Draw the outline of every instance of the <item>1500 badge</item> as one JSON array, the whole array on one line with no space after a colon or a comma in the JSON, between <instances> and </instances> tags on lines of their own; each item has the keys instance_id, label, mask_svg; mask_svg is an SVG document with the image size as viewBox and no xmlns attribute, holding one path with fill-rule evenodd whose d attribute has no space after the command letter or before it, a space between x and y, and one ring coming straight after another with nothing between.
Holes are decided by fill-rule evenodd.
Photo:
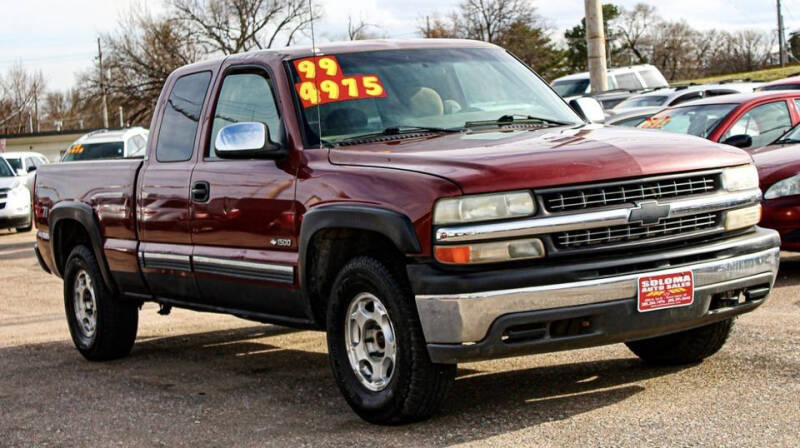
<instances>
[{"instance_id":1,"label":"1500 badge","mask_svg":"<svg viewBox=\"0 0 800 448\"><path fill-rule=\"evenodd\" d=\"M293 243L292 239L288 238L272 238L270 241L270 245L274 247L291 247Z\"/></svg>"}]
</instances>

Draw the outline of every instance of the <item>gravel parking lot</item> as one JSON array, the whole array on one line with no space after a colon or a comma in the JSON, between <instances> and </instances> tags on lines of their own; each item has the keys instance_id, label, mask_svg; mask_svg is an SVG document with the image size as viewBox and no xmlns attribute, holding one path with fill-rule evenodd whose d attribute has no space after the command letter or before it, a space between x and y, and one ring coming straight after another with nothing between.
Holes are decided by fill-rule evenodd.
<instances>
[{"instance_id":1,"label":"gravel parking lot","mask_svg":"<svg viewBox=\"0 0 800 448\"><path fill-rule=\"evenodd\" d=\"M72 347L63 313L61 280L41 271L32 252L33 234L0 233L0 445L19 446L42 445L206 446L303 445L513 445L564 446L568 445L633 446L652 445L799 446L800 429L800 256L785 253L777 287L769 302L756 311L739 319L730 341L720 353L700 364L681 368L654 368L643 365L622 345L461 365L456 383L440 414L426 423L400 427L377 427L362 422L349 408L336 389L327 362L324 334L253 323L232 317L175 310L169 317L159 316L154 305L146 305L140 315L139 337L130 358L103 364L88 363Z\"/></svg>"}]
</instances>

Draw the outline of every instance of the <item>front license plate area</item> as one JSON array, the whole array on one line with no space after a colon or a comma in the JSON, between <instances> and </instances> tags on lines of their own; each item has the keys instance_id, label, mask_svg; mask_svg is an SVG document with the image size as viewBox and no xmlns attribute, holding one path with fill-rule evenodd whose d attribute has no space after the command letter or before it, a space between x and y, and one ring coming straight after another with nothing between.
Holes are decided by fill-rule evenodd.
<instances>
[{"instance_id":1,"label":"front license plate area","mask_svg":"<svg viewBox=\"0 0 800 448\"><path fill-rule=\"evenodd\" d=\"M639 312L645 312L691 305L694 300L694 281L692 271L681 271L665 274L642 276L638 278L638 296L637 307Z\"/></svg>"}]
</instances>

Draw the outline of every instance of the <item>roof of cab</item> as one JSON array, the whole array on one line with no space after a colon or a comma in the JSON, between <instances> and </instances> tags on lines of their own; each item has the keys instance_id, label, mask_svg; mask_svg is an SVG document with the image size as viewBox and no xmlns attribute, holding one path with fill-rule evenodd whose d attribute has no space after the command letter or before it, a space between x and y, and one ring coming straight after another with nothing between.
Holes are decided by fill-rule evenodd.
<instances>
[{"instance_id":1,"label":"roof of cab","mask_svg":"<svg viewBox=\"0 0 800 448\"><path fill-rule=\"evenodd\" d=\"M430 39L418 38L416 39L378 39L324 43L316 46L317 55L408 49L463 48L482 48L503 50L502 48L488 42L464 39ZM276 57L286 60L314 56L311 45L267 49L243 53L239 53L222 57L208 59L178 68L173 74L181 74L185 72L217 66L225 59L232 58L239 60L256 59L266 57Z\"/></svg>"}]
</instances>

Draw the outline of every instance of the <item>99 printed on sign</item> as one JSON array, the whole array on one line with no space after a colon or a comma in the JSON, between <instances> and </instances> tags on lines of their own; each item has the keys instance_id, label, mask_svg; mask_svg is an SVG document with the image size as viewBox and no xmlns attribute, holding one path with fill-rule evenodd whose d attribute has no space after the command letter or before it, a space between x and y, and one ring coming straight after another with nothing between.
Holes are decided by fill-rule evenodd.
<instances>
[{"instance_id":1,"label":"99 printed on sign","mask_svg":"<svg viewBox=\"0 0 800 448\"><path fill-rule=\"evenodd\" d=\"M385 89L377 75L370 74L362 75L345 75L334 55L301 59L294 61L294 65L301 80L295 86L304 108L334 102L372 98L379 98L387 96Z\"/></svg>"}]
</instances>

